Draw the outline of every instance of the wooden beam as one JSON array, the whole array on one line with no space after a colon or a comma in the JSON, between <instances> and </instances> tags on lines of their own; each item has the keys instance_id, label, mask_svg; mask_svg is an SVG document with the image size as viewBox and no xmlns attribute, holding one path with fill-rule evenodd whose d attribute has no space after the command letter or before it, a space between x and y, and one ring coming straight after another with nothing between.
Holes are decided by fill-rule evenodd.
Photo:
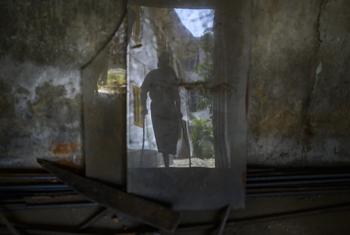
<instances>
[{"instance_id":1,"label":"wooden beam","mask_svg":"<svg viewBox=\"0 0 350 235\"><path fill-rule=\"evenodd\" d=\"M91 200L97 202L103 206L124 214L138 221L152 226L159 229L170 232L175 231L180 219L180 214L160 204L140 197L132 194L129 194L125 192L91 179L86 178L63 168L56 164L46 160L38 159L38 163L56 176L68 185Z\"/></svg>"}]
</instances>

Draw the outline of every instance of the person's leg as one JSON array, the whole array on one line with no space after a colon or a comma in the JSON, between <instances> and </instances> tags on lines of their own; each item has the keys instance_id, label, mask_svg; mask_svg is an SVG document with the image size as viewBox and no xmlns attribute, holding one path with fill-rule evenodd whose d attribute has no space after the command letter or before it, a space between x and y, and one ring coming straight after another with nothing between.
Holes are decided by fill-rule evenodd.
<instances>
[{"instance_id":1,"label":"person's leg","mask_svg":"<svg viewBox=\"0 0 350 235\"><path fill-rule=\"evenodd\" d=\"M170 164L169 163L169 155L164 153L163 152L163 156L164 164L166 168L169 168Z\"/></svg>"}]
</instances>

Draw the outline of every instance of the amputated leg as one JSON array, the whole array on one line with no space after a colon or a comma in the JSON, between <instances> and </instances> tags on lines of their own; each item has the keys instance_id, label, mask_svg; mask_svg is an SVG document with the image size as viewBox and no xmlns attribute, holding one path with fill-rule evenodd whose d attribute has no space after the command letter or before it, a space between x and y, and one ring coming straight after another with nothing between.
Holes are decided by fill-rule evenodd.
<instances>
[{"instance_id":1,"label":"amputated leg","mask_svg":"<svg viewBox=\"0 0 350 235\"><path fill-rule=\"evenodd\" d=\"M169 154L163 154L163 158L165 167L168 168L169 168L169 164L170 166L169 161L170 163L169 158Z\"/></svg>"}]
</instances>

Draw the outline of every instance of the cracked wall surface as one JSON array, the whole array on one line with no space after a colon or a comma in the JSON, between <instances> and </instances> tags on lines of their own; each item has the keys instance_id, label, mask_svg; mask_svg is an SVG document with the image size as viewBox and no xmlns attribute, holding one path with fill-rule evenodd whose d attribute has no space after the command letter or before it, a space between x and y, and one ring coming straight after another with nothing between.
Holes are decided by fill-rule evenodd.
<instances>
[{"instance_id":1,"label":"cracked wall surface","mask_svg":"<svg viewBox=\"0 0 350 235\"><path fill-rule=\"evenodd\" d=\"M318 0L302 1L268 0L264 1L252 0L252 41L249 86L248 163L271 165L319 165L327 163L341 164L350 162L350 33L350 0ZM35 158L40 157L53 157L82 165L81 84L80 67L92 58L114 31L120 14L121 1L105 0L99 1L91 0L55 1L6 0L0 3L0 167L36 167Z\"/></svg>"},{"instance_id":2,"label":"cracked wall surface","mask_svg":"<svg viewBox=\"0 0 350 235\"><path fill-rule=\"evenodd\" d=\"M53 66L41 66L33 64L29 62L24 63L20 63L4 57L0 62L3 66L0 66L0 87L1 119L0 130L1 134L0 145L0 157L1 167L30 167L35 165L35 158L41 158L52 157L64 160L73 161L76 165L81 165L81 158L80 117L81 113L80 88L80 77L78 71L71 70L65 71L58 69Z\"/></svg>"},{"instance_id":3,"label":"cracked wall surface","mask_svg":"<svg viewBox=\"0 0 350 235\"><path fill-rule=\"evenodd\" d=\"M255 0L253 4L253 28L252 57L250 77L249 138L249 163L276 165L318 165L326 163L342 164L350 162L350 103L348 102L350 94L350 72L349 68L350 42L350 17L348 13L350 9L350 2L343 0L328 1L324 0L302 1L294 2L279 0L259 1Z\"/></svg>"},{"instance_id":4,"label":"cracked wall surface","mask_svg":"<svg viewBox=\"0 0 350 235\"><path fill-rule=\"evenodd\" d=\"M59 1L53 0L48 1L12 0L14 1L0 1L0 150L0 168L37 168L36 158L51 158L78 167L83 167L82 128L82 121L81 78L80 67L90 60L112 35L115 29L123 1L105 0L100 1L88 0Z\"/></svg>"}]
</instances>

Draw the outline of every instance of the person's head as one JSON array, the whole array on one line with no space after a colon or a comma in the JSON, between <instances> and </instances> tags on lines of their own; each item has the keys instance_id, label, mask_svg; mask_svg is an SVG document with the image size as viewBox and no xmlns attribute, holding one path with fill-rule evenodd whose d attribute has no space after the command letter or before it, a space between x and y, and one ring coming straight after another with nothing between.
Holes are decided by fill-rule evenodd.
<instances>
[{"instance_id":1,"label":"person's head","mask_svg":"<svg viewBox=\"0 0 350 235\"><path fill-rule=\"evenodd\" d=\"M164 67L169 65L170 64L170 60L169 55L167 52L163 52L158 58L158 67Z\"/></svg>"}]
</instances>

